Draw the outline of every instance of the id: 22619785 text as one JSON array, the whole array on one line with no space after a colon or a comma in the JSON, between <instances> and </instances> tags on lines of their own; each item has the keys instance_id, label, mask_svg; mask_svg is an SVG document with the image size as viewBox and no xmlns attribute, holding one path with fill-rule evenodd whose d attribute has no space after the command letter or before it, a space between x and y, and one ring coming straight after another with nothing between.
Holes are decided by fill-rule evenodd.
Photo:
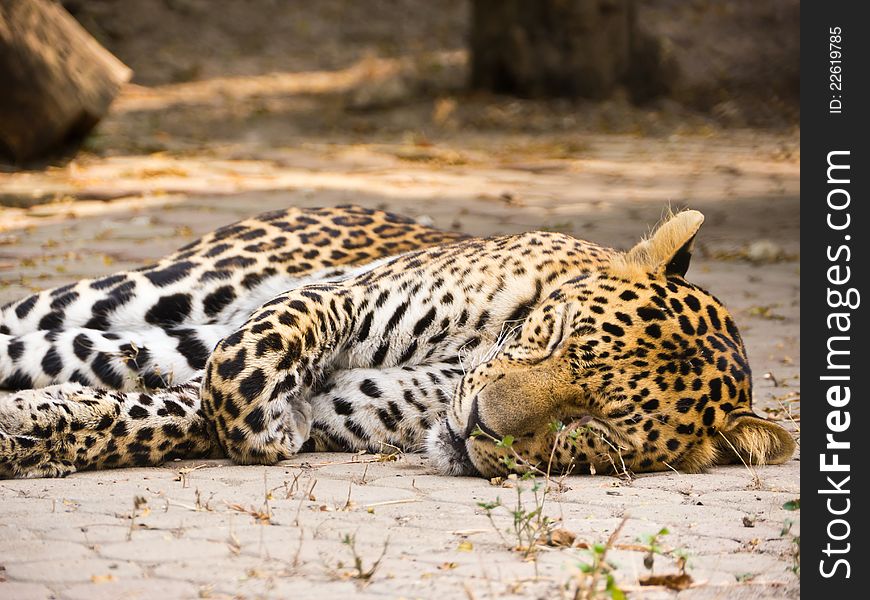
<instances>
[{"instance_id":1,"label":"id: 22619785 text","mask_svg":"<svg viewBox=\"0 0 870 600\"><path fill-rule=\"evenodd\" d=\"M843 36L841 26L829 27L829 89L831 93L831 98L829 102L829 114L841 114L843 105Z\"/></svg>"}]
</instances>

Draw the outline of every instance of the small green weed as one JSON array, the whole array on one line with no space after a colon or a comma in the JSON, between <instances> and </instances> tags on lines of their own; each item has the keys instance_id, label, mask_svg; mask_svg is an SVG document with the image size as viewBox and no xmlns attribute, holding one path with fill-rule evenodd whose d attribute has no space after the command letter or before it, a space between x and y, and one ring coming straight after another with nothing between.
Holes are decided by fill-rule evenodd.
<instances>
[{"instance_id":1,"label":"small green weed","mask_svg":"<svg viewBox=\"0 0 870 600\"><path fill-rule=\"evenodd\" d=\"M791 570L795 575L800 576L800 536L792 533L792 529L797 521L790 519L785 519L780 536L789 538L792 544L792 563ZM782 508L788 511L800 511L800 499L798 498L784 503Z\"/></svg>"},{"instance_id":2,"label":"small green weed","mask_svg":"<svg viewBox=\"0 0 870 600\"><path fill-rule=\"evenodd\" d=\"M574 600L595 600L602 597L608 597L612 600L623 600L627 597L616 582L614 575L616 565L607 559L608 552L614 545L628 519L624 517L617 527L604 544L594 544L584 550L586 558L577 563L578 572L575 577Z\"/></svg>"}]
</instances>

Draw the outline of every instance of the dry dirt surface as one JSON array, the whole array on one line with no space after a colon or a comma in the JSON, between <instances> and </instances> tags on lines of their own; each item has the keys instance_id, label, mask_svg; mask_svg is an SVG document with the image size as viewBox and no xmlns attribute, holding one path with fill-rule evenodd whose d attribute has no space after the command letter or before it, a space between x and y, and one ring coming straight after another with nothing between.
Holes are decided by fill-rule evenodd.
<instances>
[{"instance_id":1,"label":"dry dirt surface","mask_svg":"<svg viewBox=\"0 0 870 600\"><path fill-rule=\"evenodd\" d=\"M463 93L465 2L405 0L387 3L299 2L214 3L197 0L148 2L66 2L102 41L138 73L75 159L17 169L0 167L0 303L73 280L140 266L219 226L273 208L353 203L401 212L437 226L482 235L549 228L626 249L659 220L668 206L697 208L707 215L689 277L728 304L745 338L754 375L756 411L782 423L800 441L799 129L791 125L794 115L775 102L767 107L776 129L738 129L755 114L733 97L712 95L710 112L696 113L670 100L634 109L618 96L599 105L479 97ZM235 466L226 461L178 461L158 468L79 473L64 480L0 481L0 598L433 598L584 598L597 585L603 598L678 598L799 598L799 455L780 467L718 467L704 474L662 473L627 478L601 473L538 482L441 477L417 454L380 455L305 454L273 467ZM798 2L741 2L685 2L663 18L665 3L643 2L651 26L692 50L689 72L725 81L756 51L714 42L717 19L733 41L791 19ZM764 45L766 61L795 47L792 38ZM560 531L532 545L545 516ZM716 49L717 72L704 71L703 53ZM759 17L746 23L738 9L751 3ZM279 18L250 8L289 11ZM515 533L515 515L531 525Z\"/></svg>"}]
</instances>

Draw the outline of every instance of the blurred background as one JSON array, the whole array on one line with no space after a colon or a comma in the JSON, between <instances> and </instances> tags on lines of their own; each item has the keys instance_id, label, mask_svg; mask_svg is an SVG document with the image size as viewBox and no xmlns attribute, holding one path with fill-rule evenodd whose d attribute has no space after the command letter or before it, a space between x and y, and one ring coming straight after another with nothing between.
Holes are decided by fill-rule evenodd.
<instances>
[{"instance_id":1,"label":"blurred background","mask_svg":"<svg viewBox=\"0 0 870 600\"><path fill-rule=\"evenodd\" d=\"M41 24L19 7L59 6L50 0L22 3L0 0L0 30L6 73L20 76L8 97L24 99L18 105L0 104L0 129L30 133L47 123L75 93L58 93L49 85L31 91L39 65L32 57L69 65L83 48L109 57L85 55L78 67L101 91L91 110L45 147L16 155L7 138L0 161L0 282L21 291L93 271L139 265L214 227L249 214L280 207L356 203L393 209L442 226L485 235L545 227L625 247L657 221L666 207L692 206L708 213L702 249L708 257L779 261L797 257L799 234L799 0L382 0L377 2L264 0L67 0L59 3L94 40L93 49L66 24L58 35L31 35Z\"/></svg>"}]
</instances>

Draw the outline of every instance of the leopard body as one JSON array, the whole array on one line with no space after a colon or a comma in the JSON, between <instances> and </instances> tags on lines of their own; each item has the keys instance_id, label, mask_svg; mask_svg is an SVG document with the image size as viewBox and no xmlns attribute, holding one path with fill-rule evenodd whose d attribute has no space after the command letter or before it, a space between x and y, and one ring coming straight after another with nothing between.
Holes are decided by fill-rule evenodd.
<instances>
[{"instance_id":1,"label":"leopard body","mask_svg":"<svg viewBox=\"0 0 870 600\"><path fill-rule=\"evenodd\" d=\"M692 243L703 218L693 210L670 217L654 235L626 253L551 231L479 239L434 229L390 213L355 207L281 210L224 227L148 267L50 289L5 306L0 313L0 385L18 391L0 401L0 476L60 476L84 469L156 465L175 457L225 456L244 464L273 464L303 451L404 449L426 451L441 473L493 475L509 470L552 469L586 472L620 466L626 470L700 469L737 458L777 463L790 457L795 445L784 429L751 413L751 374L742 341L730 314L712 295L685 280Z\"/></svg>"}]
</instances>

